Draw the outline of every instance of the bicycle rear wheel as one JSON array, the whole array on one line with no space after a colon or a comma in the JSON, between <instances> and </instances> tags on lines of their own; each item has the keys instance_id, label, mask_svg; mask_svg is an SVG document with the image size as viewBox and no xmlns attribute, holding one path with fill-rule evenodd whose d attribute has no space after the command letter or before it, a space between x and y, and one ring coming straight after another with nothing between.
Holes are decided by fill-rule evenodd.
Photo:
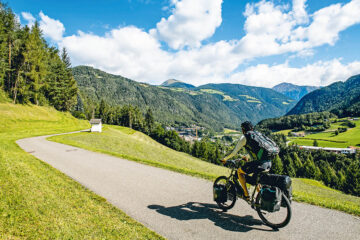
<instances>
[{"instance_id":1,"label":"bicycle rear wheel","mask_svg":"<svg viewBox=\"0 0 360 240\"><path fill-rule=\"evenodd\" d=\"M282 193L282 196L283 204L279 211L274 212L270 212L260 209L261 203L261 198L260 194L257 195L256 202L256 210L259 216L264 223L269 226L275 229L285 227L290 221L292 214L291 206L289 201L287 197Z\"/></svg>"},{"instance_id":2,"label":"bicycle rear wheel","mask_svg":"<svg viewBox=\"0 0 360 240\"><path fill-rule=\"evenodd\" d=\"M221 209L226 210L230 209L235 205L236 199L236 192L234 183L228 180L228 178L224 176L219 176L215 181L213 186L214 188L217 186L221 185L225 187L227 191L227 196L226 201L216 201L216 202Z\"/></svg>"}]
</instances>

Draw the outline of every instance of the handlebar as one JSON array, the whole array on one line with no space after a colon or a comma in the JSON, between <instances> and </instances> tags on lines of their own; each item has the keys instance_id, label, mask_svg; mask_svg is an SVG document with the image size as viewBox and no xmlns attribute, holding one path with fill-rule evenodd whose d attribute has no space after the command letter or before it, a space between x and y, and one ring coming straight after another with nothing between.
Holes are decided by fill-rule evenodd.
<instances>
[{"instance_id":1,"label":"handlebar","mask_svg":"<svg viewBox=\"0 0 360 240\"><path fill-rule=\"evenodd\" d=\"M234 168L239 168L241 159L237 159L235 160L228 160L224 165L225 167Z\"/></svg>"}]
</instances>

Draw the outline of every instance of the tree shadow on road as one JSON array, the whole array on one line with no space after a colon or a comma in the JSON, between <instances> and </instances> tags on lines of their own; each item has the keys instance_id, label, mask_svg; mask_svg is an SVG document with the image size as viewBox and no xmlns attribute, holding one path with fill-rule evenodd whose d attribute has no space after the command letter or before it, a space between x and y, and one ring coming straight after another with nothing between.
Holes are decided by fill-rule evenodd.
<instances>
[{"instance_id":1,"label":"tree shadow on road","mask_svg":"<svg viewBox=\"0 0 360 240\"><path fill-rule=\"evenodd\" d=\"M272 229L264 229L258 227L264 225L262 221L255 219L249 215L243 216L239 216L226 213L221 210L214 204L200 203L192 202L188 202L188 203L176 206L170 207L166 207L159 205L149 205L148 208L155 210L159 213L182 221L198 219L208 219L212 221L217 226L222 228L226 230L237 232L247 232L252 230L269 231L275 231Z\"/></svg>"}]
</instances>

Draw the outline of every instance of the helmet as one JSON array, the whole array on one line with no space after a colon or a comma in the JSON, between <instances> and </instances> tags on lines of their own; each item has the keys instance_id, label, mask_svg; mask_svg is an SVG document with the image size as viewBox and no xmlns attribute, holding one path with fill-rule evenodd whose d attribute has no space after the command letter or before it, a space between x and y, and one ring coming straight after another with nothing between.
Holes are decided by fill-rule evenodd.
<instances>
[{"instance_id":1,"label":"helmet","mask_svg":"<svg viewBox=\"0 0 360 240\"><path fill-rule=\"evenodd\" d=\"M243 132L247 132L253 130L254 127L253 126L251 122L250 121L246 121L241 124L241 129L242 127Z\"/></svg>"}]
</instances>

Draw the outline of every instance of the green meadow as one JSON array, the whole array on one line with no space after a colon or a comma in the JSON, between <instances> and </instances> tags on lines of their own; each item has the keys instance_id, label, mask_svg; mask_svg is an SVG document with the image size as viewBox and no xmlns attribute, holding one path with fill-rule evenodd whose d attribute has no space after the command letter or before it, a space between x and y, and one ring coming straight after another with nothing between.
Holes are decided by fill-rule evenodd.
<instances>
[{"instance_id":1,"label":"green meadow","mask_svg":"<svg viewBox=\"0 0 360 240\"><path fill-rule=\"evenodd\" d=\"M337 135L335 135L335 130L339 127L343 127L340 122L332 124L329 130L322 132L314 134L307 135L303 139L302 137L296 138L289 138L292 144L312 146L315 138L318 142L320 147L336 147L345 148L349 146L355 146L360 147L360 120L358 120L353 122L357 124L355 128L348 128L346 132L340 133Z\"/></svg>"},{"instance_id":2,"label":"green meadow","mask_svg":"<svg viewBox=\"0 0 360 240\"><path fill-rule=\"evenodd\" d=\"M75 119L70 114L58 112L52 108L35 106L15 105L8 103L8 99L2 95L0 91L0 121L0 239L162 239L162 237L135 221L109 203L103 198L95 194L59 171L22 150L15 142L18 139L40 135L74 131L89 128L88 122Z\"/></svg>"},{"instance_id":3,"label":"green meadow","mask_svg":"<svg viewBox=\"0 0 360 240\"><path fill-rule=\"evenodd\" d=\"M175 151L160 144L149 137L141 133L128 128L116 126L105 125L102 133L89 133L85 132L51 137L50 140L83 148L93 151L99 152L154 166L159 167L186 174L211 180L214 180L217 176L229 174L229 170L223 167L214 165L195 158L187 154ZM320 182L313 180L293 178L293 191L295 200L342 211L360 216L360 198L355 196L347 195L327 187Z\"/></svg>"}]
</instances>

